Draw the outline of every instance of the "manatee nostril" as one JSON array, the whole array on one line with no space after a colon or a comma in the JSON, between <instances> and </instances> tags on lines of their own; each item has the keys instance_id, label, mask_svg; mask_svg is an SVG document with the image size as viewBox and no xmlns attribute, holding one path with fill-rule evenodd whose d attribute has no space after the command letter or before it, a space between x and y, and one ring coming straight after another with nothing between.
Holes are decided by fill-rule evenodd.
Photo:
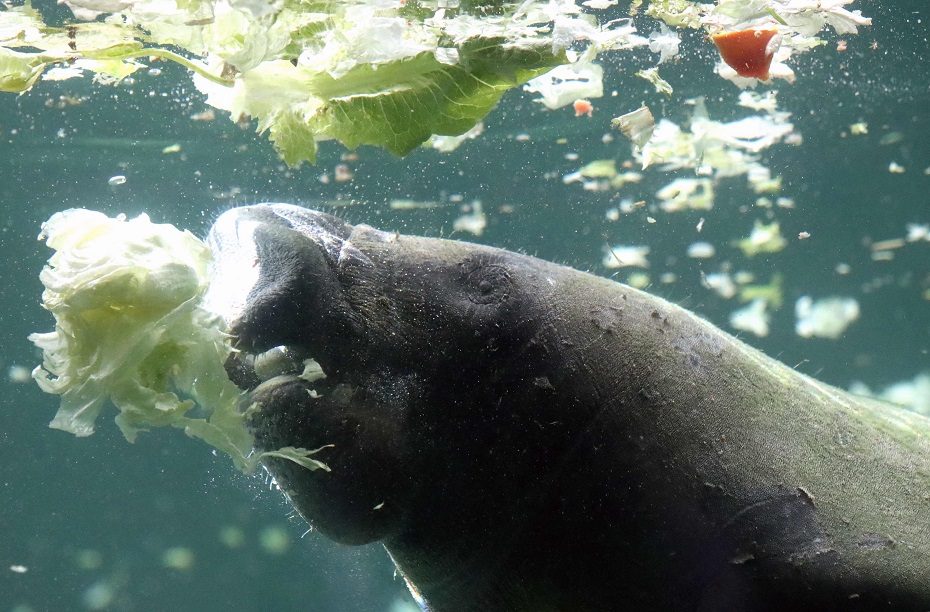
<instances>
[{"instance_id":1,"label":"manatee nostril","mask_svg":"<svg viewBox=\"0 0 930 612\"><path fill-rule=\"evenodd\" d=\"M490 263L476 259L470 259L461 264L469 300L476 304L487 305L500 304L507 300L512 291L513 280L505 266L497 263Z\"/></svg>"}]
</instances>

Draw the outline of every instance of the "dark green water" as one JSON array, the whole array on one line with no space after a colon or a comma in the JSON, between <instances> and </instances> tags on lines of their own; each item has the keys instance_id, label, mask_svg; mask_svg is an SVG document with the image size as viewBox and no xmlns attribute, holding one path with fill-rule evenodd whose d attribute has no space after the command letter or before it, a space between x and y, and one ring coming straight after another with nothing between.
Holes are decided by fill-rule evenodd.
<instances>
[{"instance_id":1,"label":"dark green water","mask_svg":"<svg viewBox=\"0 0 930 612\"><path fill-rule=\"evenodd\" d=\"M482 201L490 223L482 237L457 236L530 253L605 275L601 249L606 243L649 244L653 291L695 310L726 329L728 314L738 306L701 286L699 273L716 271L724 260L765 280L779 270L785 277L785 307L774 313L769 337L744 339L803 371L843 387L858 379L879 387L930 370L930 242L908 244L889 262L872 261L868 242L904 236L906 223L930 223L930 13L925 0L855 3L876 21L838 54L834 42L796 61L797 84L777 84L780 103L804 138L802 146L776 145L761 157L784 181L782 195L796 199L796 209L774 211L790 244L781 253L747 259L729 242L746 235L754 220L767 218L739 177L720 183L713 211L670 213L643 210L610 223L604 213L619 201L615 193L592 193L561 182L561 176L596 158L628 159L626 142L601 143L610 118L648 102L657 116L684 119L683 99L704 95L714 118L731 119L738 90L712 73L713 47L693 35L684 41L682 60L661 72L677 89L672 100L662 99L629 69L650 66L647 53L637 52L607 62L606 89L619 95L596 100L594 118L575 118L569 109L545 114L524 94L514 91L488 119L485 136L446 156L426 149L400 160L370 149L358 150L352 182L321 184L319 175L332 172L344 150L324 143L318 166L287 170L277 160L268 143L219 114L213 123L189 119L206 108L181 71L165 66L158 78L142 72L119 87L93 86L88 80L43 83L26 96L0 95L0 366L34 366L40 358L25 336L52 328L51 317L39 307L41 288L37 275L50 251L35 239L42 221L58 210L77 206L132 215L142 212L203 235L217 214L237 204L282 200L311 206L337 199L357 202L341 209L350 220L410 233L448 236L459 212L456 203L432 210L392 211L387 202L394 199ZM386 610L409 599L380 546L355 549L334 545L307 529L260 477L244 477L206 446L172 431L143 434L133 446L124 441L109 417L100 420L97 434L83 440L47 428L58 400L4 376L0 381L0 610ZM801 339L794 334L793 301L804 296L850 295L859 301L863 316L838 340ZM673 176L651 171L640 185L628 186L620 195L647 200ZM718 256L710 261L688 260L684 249L698 238L715 243ZM867 136L840 137L856 121L868 121ZM183 547L181 568L166 565L166 552ZM82 105L57 108L62 95L88 98ZM658 283L662 272L674 272L676 283ZM124 185L107 185L114 174L128 177ZM893 144L880 144L893 131L902 134ZM162 148L175 143L182 153L162 154ZM703 234L694 232L699 217L707 218ZM850 265L849 275L835 273L839 262ZM905 168L905 173L889 173L892 160ZM812 233L807 241L794 239L801 230ZM527 143L513 138L524 131L532 137Z\"/></svg>"}]
</instances>

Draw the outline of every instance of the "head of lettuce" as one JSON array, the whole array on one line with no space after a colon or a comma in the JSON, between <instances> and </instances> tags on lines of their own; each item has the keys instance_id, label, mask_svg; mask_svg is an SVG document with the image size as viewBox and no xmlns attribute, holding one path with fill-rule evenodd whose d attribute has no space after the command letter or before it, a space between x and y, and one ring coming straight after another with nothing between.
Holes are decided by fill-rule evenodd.
<instances>
[{"instance_id":1,"label":"head of lettuce","mask_svg":"<svg viewBox=\"0 0 930 612\"><path fill-rule=\"evenodd\" d=\"M115 421L128 441L133 441L140 429L174 426L228 454L240 470L252 471L262 456L252 453L252 437L245 424L246 403L240 390L228 378L223 364L233 349L223 320L203 307L201 301L209 285L210 249L191 233L167 224L154 224L145 213L131 220L122 215L112 218L100 212L72 208L55 214L43 225L39 238L55 251L41 273L43 306L56 318L53 332L31 334L29 339L43 351L43 362L32 374L43 391L61 396L60 408L49 426L81 436L93 434L96 418L110 403L119 410ZM315 451L287 448L274 451L275 456L288 458L312 470L326 466L308 457Z\"/></svg>"}]
</instances>

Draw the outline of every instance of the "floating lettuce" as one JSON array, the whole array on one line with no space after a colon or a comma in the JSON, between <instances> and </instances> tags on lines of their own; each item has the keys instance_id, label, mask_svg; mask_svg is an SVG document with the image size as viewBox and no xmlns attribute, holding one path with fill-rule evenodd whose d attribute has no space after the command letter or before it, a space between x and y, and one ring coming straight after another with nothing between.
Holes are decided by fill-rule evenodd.
<instances>
[{"instance_id":1,"label":"floating lettuce","mask_svg":"<svg viewBox=\"0 0 930 612\"><path fill-rule=\"evenodd\" d=\"M291 165L315 159L317 140L336 139L350 147L368 143L403 155L434 135L457 136L477 125L506 91L571 60L565 49L579 37L595 36L614 46L632 33L626 28L613 35L585 21L581 29L570 24L583 21L573 2L551 4L535 0L516 5L494 3L441 7L437 3L372 0L250 2L246 0L75 0L66 2L78 18L92 18L109 13L104 21L76 22L60 28L48 26L30 5L0 10L0 91L23 92L31 88L47 68L58 67L54 79L90 72L110 83L126 77L147 57L172 60L194 71L196 85L208 95L208 104L230 111L232 119L254 118L261 132L267 131L282 157ZM203 60L197 62L164 47L171 45ZM555 29L563 33L559 42L552 37ZM122 71L115 70L114 61L125 65Z\"/></svg>"},{"instance_id":2,"label":"floating lettuce","mask_svg":"<svg viewBox=\"0 0 930 612\"><path fill-rule=\"evenodd\" d=\"M504 93L528 82L527 90L542 93L550 109L572 103L579 95L570 91L584 85L587 98L602 91L602 68L593 62L601 53L648 46L669 60L673 53L656 41L678 37L664 29L651 39L638 35L632 17L599 21L592 7L609 7L613 4L554 0L501 1L497 0L63 0L78 19L86 20L51 27L32 6L0 7L0 91L25 93L42 77L59 79L91 72L99 82L119 82L153 57L177 62L194 72L196 86L207 95L210 105L229 111L232 119L254 118L260 131L268 133L282 157L291 165L315 160L317 141L335 139L350 147L368 143L403 155L434 135L459 136L474 127L497 103ZM850 34L870 20L844 8L851 0L720 0L715 4L673 0L652 0L643 12L672 26L703 28L709 32L761 26L777 29L784 39L777 61L781 76L795 78L783 61L822 42L815 35L825 27ZM545 73L559 66L565 69L549 78Z\"/></svg>"},{"instance_id":3,"label":"floating lettuce","mask_svg":"<svg viewBox=\"0 0 930 612\"><path fill-rule=\"evenodd\" d=\"M30 334L30 340L44 352L43 363L32 374L43 391L61 396L60 408L49 426L81 436L91 435L100 412L111 402L120 411L115 420L127 440L133 441L140 430L165 426L178 427L229 455L241 470L251 471L263 455L251 455L252 437L246 428L240 390L226 376L224 362L232 349L220 318L201 307L201 299L208 285L209 248L190 233L166 224L153 224L145 214L130 220L83 209L72 209L53 215L43 226L40 236L55 251L40 276L45 287L42 304L56 317L55 331ZM273 451L274 456L288 458L310 469L328 468L310 457L315 451L286 448Z\"/></svg>"}]
</instances>

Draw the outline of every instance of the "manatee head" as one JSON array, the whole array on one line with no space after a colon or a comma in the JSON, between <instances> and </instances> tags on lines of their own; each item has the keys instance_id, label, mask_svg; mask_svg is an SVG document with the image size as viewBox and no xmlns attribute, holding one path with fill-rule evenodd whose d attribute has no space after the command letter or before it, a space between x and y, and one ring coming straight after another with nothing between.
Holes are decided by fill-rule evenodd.
<instances>
[{"instance_id":1,"label":"manatee head","mask_svg":"<svg viewBox=\"0 0 930 612\"><path fill-rule=\"evenodd\" d=\"M556 267L516 254L465 243L403 236L347 223L331 215L284 204L264 204L228 210L215 222L207 240L216 258L207 304L225 317L238 351L226 366L232 378L250 393L258 408L251 418L258 451L283 447L326 448L317 455L332 471L310 471L286 460L270 459L265 464L300 513L313 525L337 541L357 544L382 539L429 538L431 530L460 529L463 523L493 523L505 530L513 511L509 503L496 507L487 500L513 498L513 492L537 484L553 451L526 451L552 435L546 423L562 420L550 399L559 374L547 372L548 330L545 303ZM326 377L312 382L298 376L305 358L316 360Z\"/></svg>"}]
</instances>

